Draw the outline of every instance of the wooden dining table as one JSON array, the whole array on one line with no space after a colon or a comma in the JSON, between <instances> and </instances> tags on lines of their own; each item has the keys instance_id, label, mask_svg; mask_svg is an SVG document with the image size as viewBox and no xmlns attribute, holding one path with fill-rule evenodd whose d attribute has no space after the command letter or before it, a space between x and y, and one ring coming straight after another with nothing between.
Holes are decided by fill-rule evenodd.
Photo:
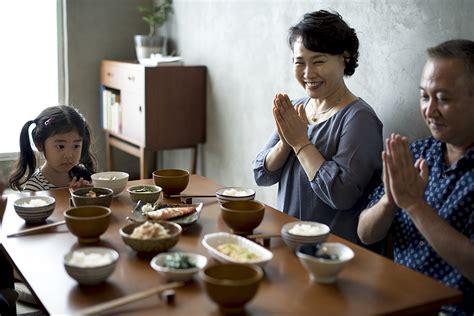
<instances>
[{"instance_id":1,"label":"wooden dining table","mask_svg":"<svg viewBox=\"0 0 474 316\"><path fill-rule=\"evenodd\" d=\"M314 283L292 250L286 246L280 238L272 238L268 248L275 256L264 268L264 278L254 299L246 305L245 315L352 315L393 314L425 314L436 313L443 304L460 302L463 296L460 292L424 275L397 264L386 258L331 234L327 240L347 244L356 255L343 269L335 283L331 284ZM120 228L129 223L126 217L135 206L126 190L113 199L111 206L112 214L110 226L96 245L114 248L120 256L114 271L107 281L95 286L81 286L66 273L63 263L63 255L82 246L64 224L39 233L7 238L8 235L29 227L14 211L13 202L21 195L49 195L57 199L54 213L48 218L47 223L64 220L63 212L70 208L69 192L66 188L32 193L21 193L8 195L8 201L1 225L1 248L48 314L74 314L82 309L145 290L166 283L165 279L150 267L150 257L139 254L123 243L119 233ZM220 310L207 296L197 275L194 280L177 289L174 304L169 304L157 295L109 310L109 314L155 315L161 313L168 315L220 315ZM218 264L207 252L201 242L205 234L230 230L222 220L219 205L215 198L203 198L198 200L204 203L200 218L197 222L184 229L178 243L169 251L188 251L203 254L209 259L208 264ZM278 234L282 225L296 219L267 205L263 221L253 233ZM192 175L184 194L197 195L212 194L223 185L201 176ZM128 186L140 184L153 184L151 179L128 181ZM180 201L167 199L170 203Z\"/></svg>"}]
</instances>

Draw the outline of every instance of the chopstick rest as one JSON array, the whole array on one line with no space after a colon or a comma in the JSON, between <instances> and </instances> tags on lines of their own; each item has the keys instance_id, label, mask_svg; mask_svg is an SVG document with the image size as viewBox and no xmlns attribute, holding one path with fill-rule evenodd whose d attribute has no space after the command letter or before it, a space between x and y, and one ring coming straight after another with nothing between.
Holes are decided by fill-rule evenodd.
<instances>
[{"instance_id":1,"label":"chopstick rest","mask_svg":"<svg viewBox=\"0 0 474 316\"><path fill-rule=\"evenodd\" d=\"M80 310L75 313L77 315L85 315L98 314L110 309L123 305L136 301L140 300L155 294L168 290L179 287L185 284L182 282L174 282L162 285L137 293L129 295L103 303L87 308Z\"/></svg>"},{"instance_id":2,"label":"chopstick rest","mask_svg":"<svg viewBox=\"0 0 474 316\"><path fill-rule=\"evenodd\" d=\"M35 227L22 230L12 234L7 235L7 238L12 237L25 235L34 232L36 232L48 229L49 228L65 224L67 222L63 221L59 221L59 222L52 223Z\"/></svg>"}]
</instances>

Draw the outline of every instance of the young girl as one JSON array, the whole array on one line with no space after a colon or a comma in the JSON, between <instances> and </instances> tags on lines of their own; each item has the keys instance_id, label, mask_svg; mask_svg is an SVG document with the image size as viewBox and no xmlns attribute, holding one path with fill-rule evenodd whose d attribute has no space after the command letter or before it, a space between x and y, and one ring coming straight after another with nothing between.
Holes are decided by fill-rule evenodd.
<instances>
[{"instance_id":1,"label":"young girl","mask_svg":"<svg viewBox=\"0 0 474 316\"><path fill-rule=\"evenodd\" d=\"M53 188L68 187L76 188L90 185L90 175L96 171L96 158L90 150L91 138L90 128L84 117L73 107L62 105L49 107L42 111L36 119L26 122L22 129L20 136L20 155L16 169L9 178L9 184L14 190L35 191L48 190ZM37 169L38 161L30 143L29 128L32 123L36 124L31 134L35 147L44 155L45 163Z\"/></svg>"}]
</instances>

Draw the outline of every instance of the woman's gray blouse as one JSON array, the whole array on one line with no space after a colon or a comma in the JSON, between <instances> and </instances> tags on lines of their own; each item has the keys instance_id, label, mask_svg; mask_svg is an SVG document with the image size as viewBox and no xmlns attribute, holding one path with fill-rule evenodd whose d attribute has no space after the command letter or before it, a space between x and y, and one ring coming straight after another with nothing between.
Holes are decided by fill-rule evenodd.
<instances>
[{"instance_id":1,"label":"woman's gray blouse","mask_svg":"<svg viewBox=\"0 0 474 316\"><path fill-rule=\"evenodd\" d=\"M270 186L278 182L278 209L302 220L318 221L327 224L331 229L332 233L354 242L359 242L356 231L359 213L366 207L368 194L380 183L382 166L381 153L383 149L382 123L377 117L374 111L366 102L359 98L335 114L326 121L313 125L308 125L308 137L326 160L317 172L313 179L309 180L303 168L292 150L289 154L287 160L281 169L271 172L265 169L264 162L267 155L279 140L278 134L275 130L268 142L258 154L253 163L254 179L259 186ZM292 101L293 105L302 103L307 104L310 100L309 96Z\"/></svg>"}]
</instances>

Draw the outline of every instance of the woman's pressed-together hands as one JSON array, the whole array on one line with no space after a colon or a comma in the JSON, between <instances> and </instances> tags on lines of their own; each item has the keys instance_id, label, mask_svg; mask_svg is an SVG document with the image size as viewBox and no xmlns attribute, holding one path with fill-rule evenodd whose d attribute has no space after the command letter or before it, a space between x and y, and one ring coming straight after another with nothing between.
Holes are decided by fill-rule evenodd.
<instances>
[{"instance_id":1,"label":"woman's pressed-together hands","mask_svg":"<svg viewBox=\"0 0 474 316\"><path fill-rule=\"evenodd\" d=\"M383 164L383 179L386 195L389 203L394 203L400 208L408 210L419 205L424 202L424 194L428 179L429 171L425 160L420 158L413 164L413 158L408 143L407 137L403 137L398 134L392 134L385 142L385 150L382 154Z\"/></svg>"},{"instance_id":2,"label":"woman's pressed-together hands","mask_svg":"<svg viewBox=\"0 0 474 316\"><path fill-rule=\"evenodd\" d=\"M300 104L294 108L287 94L277 93L274 99L273 114L275 121L277 130L281 140L285 144L297 150L299 147L303 146L309 142L307 134L307 120L304 105Z\"/></svg>"}]
</instances>

